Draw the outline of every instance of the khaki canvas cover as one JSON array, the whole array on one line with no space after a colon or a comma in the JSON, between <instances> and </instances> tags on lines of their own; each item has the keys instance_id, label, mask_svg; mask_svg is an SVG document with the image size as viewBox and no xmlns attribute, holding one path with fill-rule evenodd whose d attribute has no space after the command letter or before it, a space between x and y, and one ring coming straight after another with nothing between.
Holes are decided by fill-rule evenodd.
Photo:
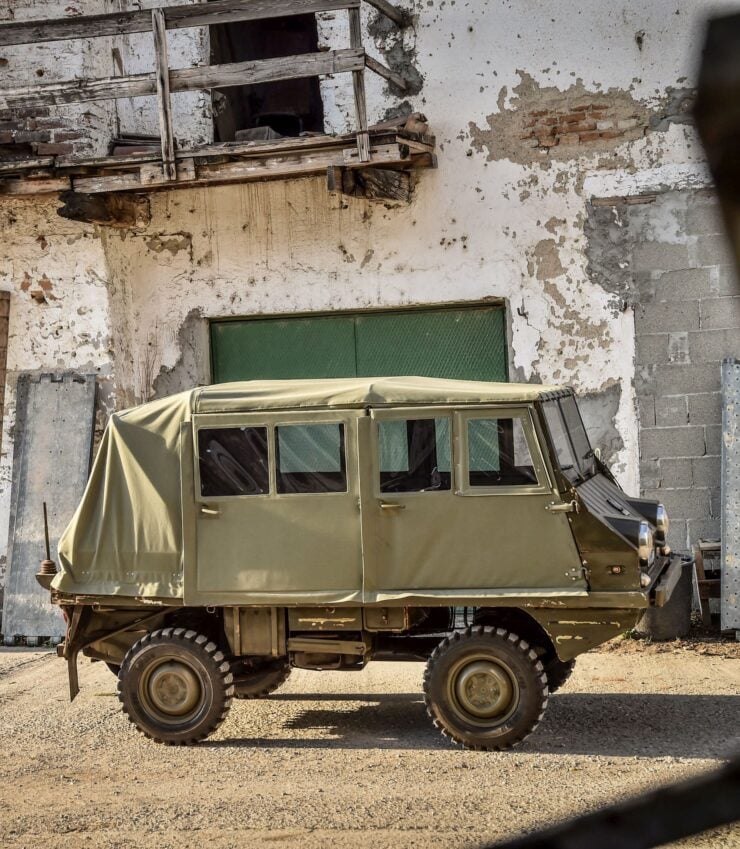
<instances>
[{"instance_id":1,"label":"khaki canvas cover","mask_svg":"<svg viewBox=\"0 0 740 849\"><path fill-rule=\"evenodd\" d=\"M368 406L449 404L454 405L530 401L559 387L524 384L504 384L411 377L241 382L197 388L112 415L100 445L82 501L58 543L60 571L52 586L64 593L159 598L181 598L183 593L183 546L180 461L180 426L197 413L239 412L273 410L362 408Z\"/></svg>"}]
</instances>

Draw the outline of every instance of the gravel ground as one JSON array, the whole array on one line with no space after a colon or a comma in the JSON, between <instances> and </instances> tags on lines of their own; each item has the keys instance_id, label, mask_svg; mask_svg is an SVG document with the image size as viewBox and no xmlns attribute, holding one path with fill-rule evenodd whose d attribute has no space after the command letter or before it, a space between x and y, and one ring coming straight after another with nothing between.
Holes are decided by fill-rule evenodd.
<instances>
[{"instance_id":1,"label":"gravel ground","mask_svg":"<svg viewBox=\"0 0 740 849\"><path fill-rule=\"evenodd\" d=\"M66 666L49 652L26 649L0 649L0 845L5 849L88 847L155 849L220 849L263 844L314 849L332 844L352 849L469 847L500 839L712 767L740 748L740 644L700 642L661 645L624 641L580 658L571 681L552 698L542 725L522 746L505 754L460 751L440 737L427 720L421 697L422 664L374 663L362 672L295 672L282 691L261 702L236 702L217 736L195 748L167 748L149 742L127 723L114 696L115 680L103 665L80 660L82 693L71 706L66 699ZM684 842L693 849L740 849L740 825Z\"/></svg>"}]
</instances>

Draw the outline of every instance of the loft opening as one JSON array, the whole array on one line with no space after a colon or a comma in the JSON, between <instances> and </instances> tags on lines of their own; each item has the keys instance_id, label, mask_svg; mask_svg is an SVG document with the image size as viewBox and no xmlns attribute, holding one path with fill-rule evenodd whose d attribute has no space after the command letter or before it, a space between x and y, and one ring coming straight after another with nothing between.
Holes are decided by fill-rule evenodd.
<instances>
[{"instance_id":1,"label":"loft opening","mask_svg":"<svg viewBox=\"0 0 740 849\"><path fill-rule=\"evenodd\" d=\"M213 92L214 136L216 141L266 139L284 136L297 136L304 132L324 133L323 108L318 77L306 78L232 87ZM210 29L210 56L211 64L249 61L318 52L318 36L315 14L304 14L287 17L213 25Z\"/></svg>"}]
</instances>

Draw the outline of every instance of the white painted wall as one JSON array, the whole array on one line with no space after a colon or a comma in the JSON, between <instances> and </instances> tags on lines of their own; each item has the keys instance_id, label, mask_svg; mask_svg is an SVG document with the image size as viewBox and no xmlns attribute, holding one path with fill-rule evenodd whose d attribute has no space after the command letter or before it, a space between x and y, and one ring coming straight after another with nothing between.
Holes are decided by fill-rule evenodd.
<instances>
[{"instance_id":1,"label":"white painted wall","mask_svg":"<svg viewBox=\"0 0 740 849\"><path fill-rule=\"evenodd\" d=\"M708 182L694 130L683 123L632 140L541 155L508 138L508 154L499 152L497 120L514 107L532 109L540 98L544 110L575 87L631 103L641 115L658 115L672 88L692 88L704 17L719 5L701 0L646 0L606 4L599 0L553 3L512 0L465 5L445 0L415 2L416 27L403 36L405 46L414 49L425 86L410 104L427 115L438 142L439 170L421 173L412 206L390 209L351 199L345 209L334 208L320 179L153 194L151 226L140 232L98 231L57 220L45 205L30 206L13 226L13 238L0 246L0 285L12 290L10 368L64 368L77 363L114 371L120 398L146 399L160 370L174 367L181 356L179 330L192 309L208 317L506 298L511 311L512 378L570 383L582 392L595 392L620 382L622 391L616 422L624 443L615 467L629 491L638 487L637 430L633 386L634 333L632 312L613 314L610 295L588 279L583 226L587 202L595 196ZM327 129L342 131L353 125L348 79L323 83ZM43 308L27 303L20 289L25 272L37 277L42 270L61 288L61 300ZM322 18L319 37L325 46L347 46L345 19L338 13ZM400 102L384 93L382 81L368 83L372 120ZM138 132L150 127L150 115L125 107L118 112ZM9 454L2 467L5 491L0 491L0 527L5 527ZM194 109L194 137L211 121L206 110ZM182 46L182 58L204 55L205 41ZM34 239L40 229L56 248L44 253ZM381 59L389 43L379 38L370 48ZM145 62L145 48L137 48L135 62ZM723 8L739 9L740 2L727 2ZM11 445L6 431L3 451Z\"/></svg>"}]
</instances>

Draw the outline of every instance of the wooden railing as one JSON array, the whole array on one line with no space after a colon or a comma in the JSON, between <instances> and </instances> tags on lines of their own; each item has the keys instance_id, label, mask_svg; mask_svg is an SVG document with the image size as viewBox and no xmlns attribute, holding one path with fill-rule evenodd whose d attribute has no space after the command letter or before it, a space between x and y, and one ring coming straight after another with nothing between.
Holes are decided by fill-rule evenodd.
<instances>
[{"instance_id":1,"label":"wooden railing","mask_svg":"<svg viewBox=\"0 0 740 849\"><path fill-rule=\"evenodd\" d=\"M368 163L370 155L364 75L366 67L402 89L406 87L404 79L379 62L366 55L362 44L360 0L213 0L205 4L169 6L109 14L27 22L14 22L0 25L0 47L64 40L74 40L152 32L155 69L149 73L45 83L0 90L0 109L29 108L152 95L157 95L162 155L162 177L168 181L176 179L176 161L170 93L203 89L214 89L339 73L352 73L358 159ZM170 70L167 47L167 30L341 10L347 9L349 19L349 48L269 59ZM385 0L365 0L400 26L408 24L406 13Z\"/></svg>"}]
</instances>

